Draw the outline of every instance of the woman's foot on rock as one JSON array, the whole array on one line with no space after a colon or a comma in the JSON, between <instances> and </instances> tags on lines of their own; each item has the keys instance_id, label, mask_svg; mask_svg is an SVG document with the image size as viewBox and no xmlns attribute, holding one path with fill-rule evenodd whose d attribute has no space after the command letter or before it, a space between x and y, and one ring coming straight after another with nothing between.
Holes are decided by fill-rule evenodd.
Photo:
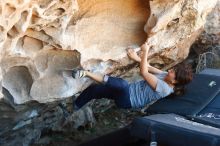
<instances>
[{"instance_id":1,"label":"woman's foot on rock","mask_svg":"<svg viewBox=\"0 0 220 146\"><path fill-rule=\"evenodd\" d=\"M76 79L82 78L86 76L86 71L81 69L79 70L73 70L72 73L72 77Z\"/></svg>"}]
</instances>

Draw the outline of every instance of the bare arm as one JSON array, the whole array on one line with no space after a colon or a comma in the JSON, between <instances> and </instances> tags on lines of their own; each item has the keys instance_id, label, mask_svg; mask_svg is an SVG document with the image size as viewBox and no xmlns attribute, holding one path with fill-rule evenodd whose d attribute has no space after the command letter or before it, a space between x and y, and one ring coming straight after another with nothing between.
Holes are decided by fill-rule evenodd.
<instances>
[{"instance_id":1,"label":"bare arm","mask_svg":"<svg viewBox=\"0 0 220 146\"><path fill-rule=\"evenodd\" d=\"M130 48L129 50L128 48L128 56L133 60L140 63L141 62L141 58L139 57L135 51L136 50L140 50L140 48L136 48L134 49ZM147 67L148 65L148 71L151 73L155 74L159 74L163 72L163 71L152 66L148 63Z\"/></svg>"},{"instance_id":2,"label":"bare arm","mask_svg":"<svg viewBox=\"0 0 220 146\"><path fill-rule=\"evenodd\" d=\"M150 65L148 67L149 72L153 73L154 74L159 74L163 72L163 71L154 67Z\"/></svg>"},{"instance_id":3,"label":"bare arm","mask_svg":"<svg viewBox=\"0 0 220 146\"><path fill-rule=\"evenodd\" d=\"M143 52L140 64L140 72L143 77L148 83L152 88L152 89L156 90L157 81L157 77L149 72L148 65L148 54L149 48L148 43L147 45L146 43L142 45L141 48L141 49Z\"/></svg>"}]
</instances>

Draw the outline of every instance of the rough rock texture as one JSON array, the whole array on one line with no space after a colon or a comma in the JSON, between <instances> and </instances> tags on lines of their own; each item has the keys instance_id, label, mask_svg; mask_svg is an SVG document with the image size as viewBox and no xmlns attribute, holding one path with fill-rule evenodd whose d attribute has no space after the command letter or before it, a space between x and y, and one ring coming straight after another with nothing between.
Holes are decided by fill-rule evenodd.
<instances>
[{"instance_id":1,"label":"rough rock texture","mask_svg":"<svg viewBox=\"0 0 220 146\"><path fill-rule=\"evenodd\" d=\"M211 54L210 58L212 58L213 61L217 61L216 63L214 63L209 59L210 60L206 60L209 62L209 66L207 67L211 67L213 68L219 66L218 60L219 60L218 57L220 56L219 51L220 53L220 1L218 1L216 6L212 11L207 17L207 20L205 24L204 30L202 33L191 47L192 53L194 52L196 55L200 55L206 52L212 52L216 55L212 56ZM199 66L204 66L201 62L199 65ZM200 62L194 59L196 61L196 65L198 62ZM211 66L214 64L215 64L215 66ZM200 68L202 69L204 67ZM206 64L208 64L207 62Z\"/></svg>"},{"instance_id":2,"label":"rough rock texture","mask_svg":"<svg viewBox=\"0 0 220 146\"><path fill-rule=\"evenodd\" d=\"M1 1L0 42L1 71L0 78L2 85L11 93L16 104L20 104L32 100L36 100L43 103L60 99L70 96L80 91L91 83L88 79L76 80L64 75L64 70L69 70L81 66L92 71L102 73L109 73L130 65L131 64L126 55L126 50L127 46L136 45L140 45L147 40L149 44L153 47L150 54L152 64L158 64L165 69L176 64L186 58L188 54L190 45L193 43L206 21L206 16L215 6L217 0L213 0L209 1L205 0L155 0L151 1L141 0L72 0L28 0L24 1L18 0L8 0L6 1ZM22 71L28 76L21 76ZM21 79L13 82L18 77ZM15 76L10 79L9 76ZM16 87L21 84L22 86Z\"/></svg>"},{"instance_id":3,"label":"rough rock texture","mask_svg":"<svg viewBox=\"0 0 220 146\"><path fill-rule=\"evenodd\" d=\"M198 43L197 48L201 48L200 51L201 51L205 50L210 49L211 45L213 47L220 47L220 2L219 0L216 6L210 14L208 15L206 24L205 25L205 29L201 36L199 38L197 42L196 41L197 45ZM199 53L198 49L197 50Z\"/></svg>"},{"instance_id":4,"label":"rough rock texture","mask_svg":"<svg viewBox=\"0 0 220 146\"><path fill-rule=\"evenodd\" d=\"M207 14L211 11L216 4L217 1L206 1L200 0L202 1L198 1L176 0L177 1L169 0L162 1L158 0L150 1L151 9L151 15L145 27L145 31L149 33L148 43L154 46L153 47L152 54L156 52L158 53L159 57L153 60L157 62L161 62L163 64L169 64L168 67L172 66L177 63L180 62L188 56L190 46L195 40L201 32L206 19Z\"/></svg>"},{"instance_id":5,"label":"rough rock texture","mask_svg":"<svg viewBox=\"0 0 220 146\"><path fill-rule=\"evenodd\" d=\"M78 128L87 124L93 125L95 121L93 114L90 108L86 107L79 111L72 114L69 119L65 121L63 115L63 111L61 107L55 102L48 104L41 104L34 102L30 102L25 105L18 105L17 109L21 109L17 113L11 106L4 101L0 100L0 117L1 121L0 128L0 146L28 146L34 143L39 143L39 140L42 134L50 130L60 132L68 131L71 133L76 133Z\"/></svg>"},{"instance_id":6,"label":"rough rock texture","mask_svg":"<svg viewBox=\"0 0 220 146\"><path fill-rule=\"evenodd\" d=\"M218 1L215 7L212 12L208 15L206 24L205 25L205 31L210 34L216 34L220 35L220 1L218 0Z\"/></svg>"},{"instance_id":7,"label":"rough rock texture","mask_svg":"<svg viewBox=\"0 0 220 146\"><path fill-rule=\"evenodd\" d=\"M12 95L14 97L21 97L19 98L14 98L14 102L17 103L21 103L32 100L31 99L30 94L30 90L33 83L33 80L27 68L28 67L20 66L14 66L16 67L11 67L8 71L3 78L3 83L2 83L4 87L8 89L8 90Z\"/></svg>"}]
</instances>

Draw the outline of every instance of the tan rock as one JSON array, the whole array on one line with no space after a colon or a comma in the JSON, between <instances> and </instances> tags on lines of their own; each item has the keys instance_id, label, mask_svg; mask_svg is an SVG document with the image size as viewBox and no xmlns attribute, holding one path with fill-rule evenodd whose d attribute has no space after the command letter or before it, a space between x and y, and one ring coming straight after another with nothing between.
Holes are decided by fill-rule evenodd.
<instances>
[{"instance_id":1,"label":"tan rock","mask_svg":"<svg viewBox=\"0 0 220 146\"><path fill-rule=\"evenodd\" d=\"M14 102L18 104L21 104L28 101L32 100L32 98L30 96L30 90L33 83L33 80L29 72L27 67L23 66L18 66L14 67L11 67L8 71L3 77L2 84L2 86L8 90L10 94L14 97Z\"/></svg>"},{"instance_id":2,"label":"tan rock","mask_svg":"<svg viewBox=\"0 0 220 146\"><path fill-rule=\"evenodd\" d=\"M54 71L61 70L70 70L75 68L79 66L80 62L80 55L75 49L74 51L68 50L54 49L51 49L47 50L43 50L38 52L34 59L35 66L36 66L40 73L41 72L47 70L45 69Z\"/></svg>"},{"instance_id":3,"label":"tan rock","mask_svg":"<svg viewBox=\"0 0 220 146\"><path fill-rule=\"evenodd\" d=\"M205 26L205 31L210 34L218 34L220 37L220 1L218 0L217 4L210 14L208 15L207 20Z\"/></svg>"},{"instance_id":4,"label":"tan rock","mask_svg":"<svg viewBox=\"0 0 220 146\"><path fill-rule=\"evenodd\" d=\"M206 17L209 12L216 6L217 0L210 1L200 0L196 1L192 0L193 1L185 0L163 0L165 1L158 0L150 1L151 15L147 22L145 26L145 30L149 35L147 42L153 46L152 54L156 52L160 54L166 54L162 56L172 60L175 65L175 61L183 60L187 57L189 52L189 48L201 32L200 28L204 27L206 21ZM162 63L166 65L166 62Z\"/></svg>"},{"instance_id":5,"label":"tan rock","mask_svg":"<svg viewBox=\"0 0 220 146\"><path fill-rule=\"evenodd\" d=\"M31 57L32 56L34 56L37 52L43 48L43 44L42 41L38 40L37 39L25 36L23 42L23 49L25 53L26 54Z\"/></svg>"}]
</instances>

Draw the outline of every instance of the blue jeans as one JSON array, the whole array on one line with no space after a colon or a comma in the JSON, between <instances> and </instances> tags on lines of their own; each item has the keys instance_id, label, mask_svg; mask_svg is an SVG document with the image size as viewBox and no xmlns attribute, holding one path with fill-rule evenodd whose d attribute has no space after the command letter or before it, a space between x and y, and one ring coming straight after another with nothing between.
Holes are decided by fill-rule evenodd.
<instances>
[{"instance_id":1,"label":"blue jeans","mask_svg":"<svg viewBox=\"0 0 220 146\"><path fill-rule=\"evenodd\" d=\"M78 97L75 101L75 103L74 103L77 108L80 108L93 99L98 99L105 98L114 100L116 105L120 108L131 108L131 105L129 91L129 85L127 81L122 79L122 78L113 77L105 75L106 78L107 76L107 80L102 84L93 84L86 88Z\"/></svg>"}]
</instances>

